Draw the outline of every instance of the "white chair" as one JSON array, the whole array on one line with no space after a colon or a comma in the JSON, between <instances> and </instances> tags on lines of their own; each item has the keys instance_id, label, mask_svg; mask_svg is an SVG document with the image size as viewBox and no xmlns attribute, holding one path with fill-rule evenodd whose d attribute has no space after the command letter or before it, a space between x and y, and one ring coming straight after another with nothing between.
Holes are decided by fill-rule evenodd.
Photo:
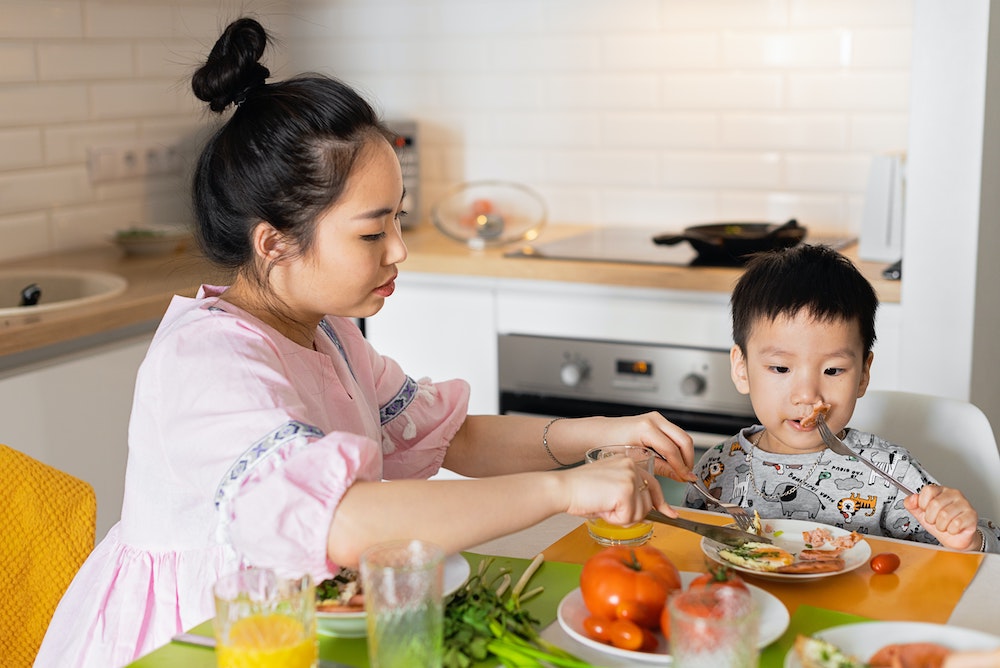
<instances>
[{"instance_id":1,"label":"white chair","mask_svg":"<svg viewBox=\"0 0 1000 668\"><path fill-rule=\"evenodd\" d=\"M987 417L977 406L962 400L900 391L870 390L858 402L849 427L872 433L908 449L941 484L961 490L982 516L1000 523L1000 457L994 433Z\"/></svg>"}]
</instances>

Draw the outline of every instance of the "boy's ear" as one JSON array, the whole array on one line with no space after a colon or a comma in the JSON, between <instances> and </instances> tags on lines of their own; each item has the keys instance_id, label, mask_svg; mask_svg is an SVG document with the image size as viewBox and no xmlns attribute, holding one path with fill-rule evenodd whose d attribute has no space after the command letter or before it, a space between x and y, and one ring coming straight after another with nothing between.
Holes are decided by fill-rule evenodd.
<instances>
[{"instance_id":1,"label":"boy's ear","mask_svg":"<svg viewBox=\"0 0 1000 668\"><path fill-rule=\"evenodd\" d=\"M734 345L731 349L730 353L731 369L731 377L738 392L745 395L749 393L750 388L747 373L747 363L742 351L738 345Z\"/></svg>"},{"instance_id":2,"label":"boy's ear","mask_svg":"<svg viewBox=\"0 0 1000 668\"><path fill-rule=\"evenodd\" d=\"M864 362L858 390L857 398L861 398L865 394L871 378L870 373L871 367L873 360L873 352L869 352Z\"/></svg>"}]
</instances>

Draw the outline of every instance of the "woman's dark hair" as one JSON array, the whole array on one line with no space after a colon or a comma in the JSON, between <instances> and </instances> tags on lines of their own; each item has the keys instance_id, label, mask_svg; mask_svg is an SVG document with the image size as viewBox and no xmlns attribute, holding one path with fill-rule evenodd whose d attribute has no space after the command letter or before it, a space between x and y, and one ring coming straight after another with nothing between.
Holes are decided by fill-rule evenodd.
<instances>
[{"instance_id":1,"label":"woman's dark hair","mask_svg":"<svg viewBox=\"0 0 1000 668\"><path fill-rule=\"evenodd\" d=\"M822 321L857 321L866 356L875 343L875 317L878 305L878 299L874 288L849 259L828 246L801 244L794 247L753 255L730 297L734 341L745 355L747 339L755 322L759 320L773 321L780 316L792 317L803 311Z\"/></svg>"},{"instance_id":2,"label":"woman's dark hair","mask_svg":"<svg viewBox=\"0 0 1000 668\"><path fill-rule=\"evenodd\" d=\"M252 265L251 230L263 220L294 241L298 253L310 249L318 216L338 200L363 146L371 139L392 137L370 105L348 85L323 75L304 75L267 85L270 71L259 62L269 39L265 29L254 19L242 18L229 25L212 50L205 64L194 73L191 86L196 96L220 114L232 103L237 107L229 120L209 139L197 162L193 183L193 201L198 224L196 232L200 247L208 259L229 270L248 270Z\"/></svg>"}]
</instances>

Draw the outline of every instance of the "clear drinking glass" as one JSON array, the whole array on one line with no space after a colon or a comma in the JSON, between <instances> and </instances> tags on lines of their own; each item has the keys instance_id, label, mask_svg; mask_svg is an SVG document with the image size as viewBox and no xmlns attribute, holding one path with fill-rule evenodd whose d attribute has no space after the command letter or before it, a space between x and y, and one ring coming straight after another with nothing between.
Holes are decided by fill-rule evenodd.
<instances>
[{"instance_id":1,"label":"clear drinking glass","mask_svg":"<svg viewBox=\"0 0 1000 668\"><path fill-rule=\"evenodd\" d=\"M587 525L589 534L598 543L605 546L620 545L639 545L645 543L651 537L653 530L653 522L643 521L626 527L611 524L601 519L589 519ZM641 446L627 445L610 445L593 448L586 452L585 463L590 464L609 457L624 456L633 460L638 467L653 474L655 453L650 449Z\"/></svg>"},{"instance_id":2,"label":"clear drinking glass","mask_svg":"<svg viewBox=\"0 0 1000 668\"><path fill-rule=\"evenodd\" d=\"M670 649L674 668L756 668L758 664L758 645L759 613L749 592L731 587L712 587L676 593L668 599L670 623Z\"/></svg>"},{"instance_id":3,"label":"clear drinking glass","mask_svg":"<svg viewBox=\"0 0 1000 668\"><path fill-rule=\"evenodd\" d=\"M443 647L443 578L445 554L441 547L417 540L384 543L371 547L361 556L360 569L365 596L369 661L372 668L407 668L413 666L438 668L442 665Z\"/></svg>"},{"instance_id":4,"label":"clear drinking glass","mask_svg":"<svg viewBox=\"0 0 1000 668\"><path fill-rule=\"evenodd\" d=\"M218 668L315 668L318 658L318 647L315 612L315 587L309 575L296 579L282 578L269 569L249 568L220 578L214 588L216 613L214 627L217 644L216 656Z\"/></svg>"}]
</instances>

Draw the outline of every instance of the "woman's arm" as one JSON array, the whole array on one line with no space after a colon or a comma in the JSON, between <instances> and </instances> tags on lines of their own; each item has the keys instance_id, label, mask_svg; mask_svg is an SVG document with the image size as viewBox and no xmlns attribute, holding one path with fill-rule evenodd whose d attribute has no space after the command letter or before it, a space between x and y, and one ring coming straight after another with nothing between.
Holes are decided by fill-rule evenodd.
<instances>
[{"instance_id":1,"label":"woman's arm","mask_svg":"<svg viewBox=\"0 0 1000 668\"><path fill-rule=\"evenodd\" d=\"M595 464L562 471L524 473L471 480L401 480L389 482L356 482L343 496L331 523L328 538L328 556L335 564L353 566L367 547L384 541L418 538L439 544L450 553L529 527L550 516L563 512L585 517L600 517L615 524L630 524L640 520L654 506L671 515L677 515L664 501L658 484L649 474L636 468L630 459L613 458Z\"/></svg>"},{"instance_id":2,"label":"woman's arm","mask_svg":"<svg viewBox=\"0 0 1000 668\"><path fill-rule=\"evenodd\" d=\"M552 469L558 466L579 463L588 449L602 445L621 444L641 445L652 448L662 456L656 460L656 473L682 481L694 480L691 468L694 462L693 442L689 435L656 411L641 415L617 418L594 417L558 420L550 424L544 438L548 451L543 446L543 433L550 419L524 416L469 416L453 438L444 462L445 467L467 476L480 477L527 471Z\"/></svg>"}]
</instances>

